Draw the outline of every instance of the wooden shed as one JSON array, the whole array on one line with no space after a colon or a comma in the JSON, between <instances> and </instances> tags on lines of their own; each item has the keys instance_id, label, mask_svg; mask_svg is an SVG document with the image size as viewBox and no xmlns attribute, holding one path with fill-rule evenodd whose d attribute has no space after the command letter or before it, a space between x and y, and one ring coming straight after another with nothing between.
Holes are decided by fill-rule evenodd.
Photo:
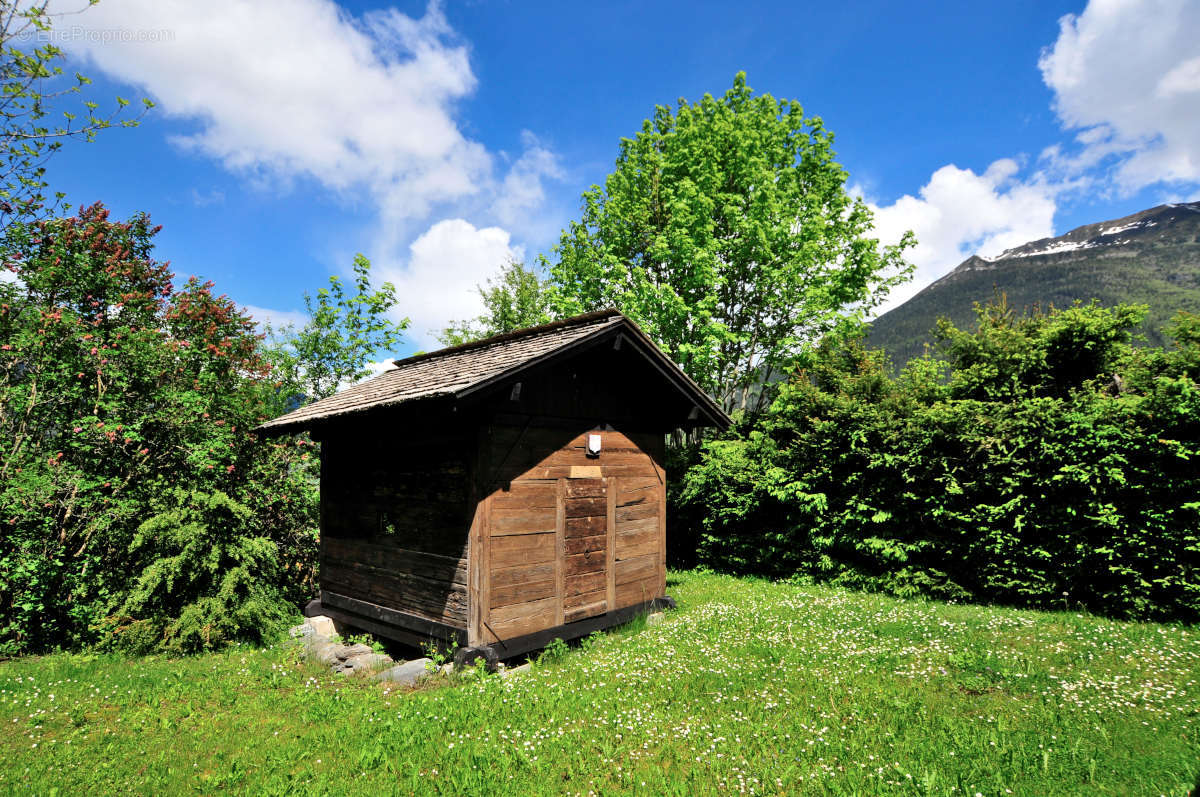
<instances>
[{"instance_id":1,"label":"wooden shed","mask_svg":"<svg viewBox=\"0 0 1200 797\"><path fill-rule=\"evenodd\" d=\"M414 644L432 640L501 659L537 649L556 637L571 639L618 623L668 602L665 591L665 434L677 429L730 423L720 407L626 317L609 309L397 361L393 369L258 427L261 434L274 435L308 431L321 444L320 603L311 610L386 638Z\"/></svg>"}]
</instances>

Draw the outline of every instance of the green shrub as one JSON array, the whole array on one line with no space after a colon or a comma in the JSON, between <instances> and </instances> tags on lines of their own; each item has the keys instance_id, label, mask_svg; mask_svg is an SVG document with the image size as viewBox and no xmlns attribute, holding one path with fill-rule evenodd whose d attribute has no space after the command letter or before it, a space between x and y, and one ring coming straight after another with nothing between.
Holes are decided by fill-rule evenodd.
<instances>
[{"instance_id":1,"label":"green shrub","mask_svg":"<svg viewBox=\"0 0 1200 797\"><path fill-rule=\"evenodd\" d=\"M95 649L108 652L118 652L133 656L147 655L159 650L164 638L163 623L145 619L138 620L128 616L114 615L103 618L92 630L98 633Z\"/></svg>"},{"instance_id":2,"label":"green shrub","mask_svg":"<svg viewBox=\"0 0 1200 797\"><path fill-rule=\"evenodd\" d=\"M293 607L313 596L318 498L316 449L308 439L260 440L250 432L257 424L356 375L378 347L392 344L399 332L381 316L395 302L390 287L370 292L365 259L355 259L356 292L348 295L336 279L308 305L314 320L265 344L254 322L234 302L195 277L177 287L167 265L152 258L155 228L144 213L119 223L97 204L71 218L9 225L0 244L3 265L13 276L0 284L0 654L99 644L133 652L155 647L173 651L204 649L234 638L260 639Z\"/></svg>"},{"instance_id":3,"label":"green shrub","mask_svg":"<svg viewBox=\"0 0 1200 797\"><path fill-rule=\"evenodd\" d=\"M913 361L895 378L881 353L864 349L860 338L827 339L782 391L768 416L754 428L706 445L701 463L688 473L682 497L704 524L698 557L712 568L779 577L801 577L864 589L1050 608L1079 607L1122 617L1200 619L1200 468L1200 389L1197 384L1200 321L1181 315L1172 350L1134 348L1129 333L1141 320L1143 308L1084 306L1018 317L1001 304L979 308L980 328L967 332L942 323L939 352Z\"/></svg>"},{"instance_id":4,"label":"green shrub","mask_svg":"<svg viewBox=\"0 0 1200 797\"><path fill-rule=\"evenodd\" d=\"M273 631L279 630L291 614L281 583L278 543L254 531L254 512L223 493L195 493L176 488L167 502L169 507L140 525L129 552L146 563L119 608L122 615L154 618L163 624L162 647L174 652L190 652L217 647L235 639L261 641Z\"/></svg>"}]
</instances>

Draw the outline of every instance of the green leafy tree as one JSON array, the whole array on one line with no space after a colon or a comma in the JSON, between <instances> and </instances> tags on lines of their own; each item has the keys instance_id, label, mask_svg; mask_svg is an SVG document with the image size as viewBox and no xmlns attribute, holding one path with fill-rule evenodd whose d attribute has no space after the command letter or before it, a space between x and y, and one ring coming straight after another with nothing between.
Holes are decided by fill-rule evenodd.
<instances>
[{"instance_id":1,"label":"green leafy tree","mask_svg":"<svg viewBox=\"0 0 1200 797\"><path fill-rule=\"evenodd\" d=\"M158 649L186 652L238 639L262 640L314 590L318 506L317 459L312 442L302 437L262 441L250 430L303 397L328 394L341 382L362 374L368 359L400 333L383 319L395 300L390 288L370 290L366 259L356 259L356 294L348 296L336 278L309 303L313 319L281 348L265 344L254 322L230 299L195 277L177 286L167 265L152 258L156 228L144 213L116 222L96 204L69 218L12 222L0 242L3 265L16 278L0 281L0 653L95 643L131 651Z\"/></svg>"},{"instance_id":2,"label":"green leafy tree","mask_svg":"<svg viewBox=\"0 0 1200 797\"><path fill-rule=\"evenodd\" d=\"M59 64L65 55L52 41L54 19L66 15L49 12L47 0L32 3L13 0L0 0L0 231L16 218L46 218L65 209L62 192L47 197L46 162L69 139L92 141L98 131L117 125L127 127L137 126L140 118L118 119L130 102L118 96L115 109L106 116L98 115L98 103L88 100L75 112L63 110L57 122L52 115L55 107L68 97L79 95L90 80L81 74L75 73L73 83L68 83ZM149 99L143 99L143 114L154 105Z\"/></svg>"},{"instance_id":3,"label":"green leafy tree","mask_svg":"<svg viewBox=\"0 0 1200 797\"><path fill-rule=\"evenodd\" d=\"M373 290L370 281L370 261L359 253L353 260L354 293L348 294L339 276L330 277L328 287L319 289L315 297L305 293L304 301L310 319L299 331L292 327L268 330L273 343L270 355L280 387L280 395L286 404L302 403L331 395L347 383L363 378L371 372L366 366L376 354L393 349L402 339L403 330L408 327L408 318L393 323L386 315L396 303L394 286L387 282Z\"/></svg>"},{"instance_id":4,"label":"green leafy tree","mask_svg":"<svg viewBox=\"0 0 1200 797\"><path fill-rule=\"evenodd\" d=\"M847 194L847 173L834 161L833 136L818 117L805 117L800 103L753 93L739 73L731 89L720 99L707 95L695 104L681 99L676 110L661 105L633 138L622 139L615 169L604 182L583 194L583 217L566 228L548 263L554 310L562 315L614 305L636 320L691 377L718 399L727 410L746 409L755 414L770 402L770 386L805 342L872 309L910 271L901 254L914 241L909 235L897 246L882 247L870 235L873 215L863 202Z\"/></svg>"},{"instance_id":5,"label":"green leafy tree","mask_svg":"<svg viewBox=\"0 0 1200 797\"><path fill-rule=\"evenodd\" d=\"M453 322L436 337L444 346L454 346L487 337L545 323L552 319L552 308L547 284L536 271L515 260L503 266L496 277L487 281L487 286L476 286L486 311L475 319Z\"/></svg>"}]
</instances>

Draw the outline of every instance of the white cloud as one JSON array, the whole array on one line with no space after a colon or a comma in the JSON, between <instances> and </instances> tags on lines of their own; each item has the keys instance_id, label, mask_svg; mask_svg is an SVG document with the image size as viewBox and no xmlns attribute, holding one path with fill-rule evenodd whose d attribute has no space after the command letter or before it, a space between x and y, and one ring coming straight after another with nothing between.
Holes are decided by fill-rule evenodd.
<instances>
[{"instance_id":1,"label":"white cloud","mask_svg":"<svg viewBox=\"0 0 1200 797\"><path fill-rule=\"evenodd\" d=\"M1200 202L1200 185L1193 188L1191 192L1165 192L1158 197L1161 203L1179 204Z\"/></svg>"},{"instance_id":2,"label":"white cloud","mask_svg":"<svg viewBox=\"0 0 1200 797\"><path fill-rule=\"evenodd\" d=\"M557 156L528 130L522 132L523 154L513 163L500 188L499 193L492 205L492 210L500 222L508 227L519 226L528 222L528 217L542 205L545 199L543 180L547 178L561 179L563 175Z\"/></svg>"},{"instance_id":3,"label":"white cloud","mask_svg":"<svg viewBox=\"0 0 1200 797\"><path fill-rule=\"evenodd\" d=\"M231 170L263 178L310 177L339 192L364 185L393 218L424 216L432 204L473 194L491 170L489 155L480 144L463 137L452 115L454 103L468 95L476 85L465 44L457 42L437 4L430 6L423 17L413 19L393 9L374 11L355 19L327 0L262 0L250 3L197 3L190 0L110 0L71 20L86 30L100 32L127 29L133 19L141 29L166 30L172 35L156 42L86 34L67 44L109 75L147 91L166 115L199 121L199 131L173 139L181 146L217 159Z\"/></svg>"},{"instance_id":4,"label":"white cloud","mask_svg":"<svg viewBox=\"0 0 1200 797\"><path fill-rule=\"evenodd\" d=\"M916 266L913 280L896 289L879 312L885 312L906 300L973 254L992 256L1025 242L1053 235L1053 219L1056 208L1055 194L1062 188L1046 184L1037 177L1027 182L1017 178L1019 165L1012 159L995 160L982 175L950 164L938 169L916 196L904 195L888 206L870 203L875 216L875 233L884 244L895 244L908 229L915 233L918 243L905 257Z\"/></svg>"},{"instance_id":5,"label":"white cloud","mask_svg":"<svg viewBox=\"0 0 1200 797\"><path fill-rule=\"evenodd\" d=\"M448 321L467 319L478 315L483 309L475 286L482 284L510 259L521 259L525 252L512 244L510 233L499 227L478 228L463 219L449 219L435 223L411 244L407 265L403 268L383 266L381 276L396 286L398 300L397 313L411 318L410 336L419 343L428 346L435 345L433 334L445 327Z\"/></svg>"},{"instance_id":6,"label":"white cloud","mask_svg":"<svg viewBox=\"0 0 1200 797\"><path fill-rule=\"evenodd\" d=\"M1185 184L1200 181L1200 4L1192 0L1092 0L1081 14L1062 17L1057 41L1043 52L1039 62L1045 84L1055 92L1054 107L1065 129L1078 130L1078 152L1064 158L1059 147L1049 152L1058 167L1077 174L1113 159L1115 187L1127 195L1156 183Z\"/></svg>"},{"instance_id":7,"label":"white cloud","mask_svg":"<svg viewBox=\"0 0 1200 797\"><path fill-rule=\"evenodd\" d=\"M369 362L364 366L370 373L358 381L365 381L387 371L395 369L395 361L391 359L388 359L376 362Z\"/></svg>"},{"instance_id":8,"label":"white cloud","mask_svg":"<svg viewBox=\"0 0 1200 797\"><path fill-rule=\"evenodd\" d=\"M527 232L545 198L544 181L563 177L555 154L532 133L522 132L522 152L511 162L464 135L456 119L456 106L477 88L467 45L451 29L436 0L417 18L386 8L355 17L329 0L268 0L204 3L187 0L107 0L69 22L84 32L64 43L104 72L147 93L166 115L195 123L197 130L172 139L182 148L217 160L226 168L268 188L287 187L294 179L311 180L349 201L365 199L377 219L368 239L347 248L367 251L383 274L401 288L398 312L413 317L417 338L455 318L479 313L473 288L515 251L508 231L495 227L478 228L460 218L430 224L440 216L479 217ZM156 36L112 35L116 31L130 32L131 22ZM194 202L213 199L196 193Z\"/></svg>"},{"instance_id":9,"label":"white cloud","mask_svg":"<svg viewBox=\"0 0 1200 797\"><path fill-rule=\"evenodd\" d=\"M259 324L269 324L276 329L280 329L291 324L298 328L303 327L309 320L308 313L297 310L279 310L251 305L246 305L243 309Z\"/></svg>"},{"instance_id":10,"label":"white cloud","mask_svg":"<svg viewBox=\"0 0 1200 797\"><path fill-rule=\"evenodd\" d=\"M201 208L210 206L223 204L225 200L225 196L224 192L218 189L212 189L207 192L201 192L197 189L193 187L190 191L191 200L194 205Z\"/></svg>"}]
</instances>

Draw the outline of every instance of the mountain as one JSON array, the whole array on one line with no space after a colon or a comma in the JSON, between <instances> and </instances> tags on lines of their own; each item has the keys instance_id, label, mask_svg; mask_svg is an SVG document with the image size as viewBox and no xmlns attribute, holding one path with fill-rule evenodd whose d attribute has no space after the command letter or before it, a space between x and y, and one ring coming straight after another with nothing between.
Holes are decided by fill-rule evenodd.
<instances>
[{"instance_id":1,"label":"mountain","mask_svg":"<svg viewBox=\"0 0 1200 797\"><path fill-rule=\"evenodd\" d=\"M974 325L973 302L986 302L1002 291L1009 305L1021 311L1035 305L1065 307L1077 300L1099 299L1106 306L1124 302L1149 304L1149 314L1143 330L1152 344L1163 343L1162 327L1179 309L1200 313L1200 202L1163 205L1119 219L1082 226L1056 238L1041 239L1007 250L995 258L973 256L902 304L874 320L869 337L870 345L887 349L897 367L923 352L925 343L934 341L932 331L939 317L948 317L961 328Z\"/></svg>"}]
</instances>

